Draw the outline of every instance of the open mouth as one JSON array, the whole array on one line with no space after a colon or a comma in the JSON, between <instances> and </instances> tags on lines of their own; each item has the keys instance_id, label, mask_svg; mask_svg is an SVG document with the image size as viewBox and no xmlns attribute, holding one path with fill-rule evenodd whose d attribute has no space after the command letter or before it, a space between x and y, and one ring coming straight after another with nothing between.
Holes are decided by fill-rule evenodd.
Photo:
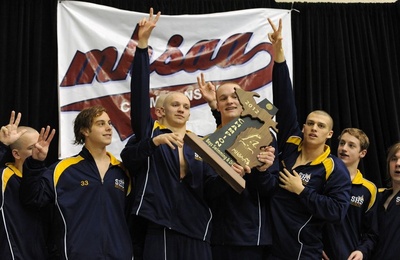
<instances>
[{"instance_id":1,"label":"open mouth","mask_svg":"<svg viewBox=\"0 0 400 260\"><path fill-rule=\"evenodd\" d=\"M236 109L236 107L228 107L224 110L229 111L237 110Z\"/></svg>"}]
</instances>

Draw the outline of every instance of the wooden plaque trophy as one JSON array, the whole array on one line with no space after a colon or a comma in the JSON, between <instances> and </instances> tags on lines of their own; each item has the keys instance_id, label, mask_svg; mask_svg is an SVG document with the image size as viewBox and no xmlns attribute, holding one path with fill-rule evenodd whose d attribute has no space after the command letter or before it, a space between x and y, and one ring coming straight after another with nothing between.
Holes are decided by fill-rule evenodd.
<instances>
[{"instance_id":1,"label":"wooden plaque trophy","mask_svg":"<svg viewBox=\"0 0 400 260\"><path fill-rule=\"evenodd\" d=\"M257 104L254 99L254 96L259 97L259 94L255 92L248 92L239 88L235 88L239 101L243 108L243 111L239 117L231 121L223 127L203 139L192 133L187 133L183 140L190 145L194 151L213 167L218 174L235 190L240 193L245 189L245 180L230 167L235 162L243 166L247 165L251 168L262 165L257 157L261 148L267 146L272 142L273 138L270 128L277 132L276 125L278 124L272 120L277 111L276 107L266 99Z\"/></svg>"}]
</instances>

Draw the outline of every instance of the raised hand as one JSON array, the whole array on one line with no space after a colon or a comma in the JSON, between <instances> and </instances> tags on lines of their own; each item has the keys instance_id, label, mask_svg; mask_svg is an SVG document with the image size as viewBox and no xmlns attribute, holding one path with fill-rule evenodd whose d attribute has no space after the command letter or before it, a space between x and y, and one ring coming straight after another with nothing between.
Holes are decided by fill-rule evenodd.
<instances>
[{"instance_id":1,"label":"raised hand","mask_svg":"<svg viewBox=\"0 0 400 260\"><path fill-rule=\"evenodd\" d=\"M277 29L275 25L269 17L268 21L271 26L273 30L273 32L267 34L269 39L273 46L274 52L274 60L278 62L283 62L285 59L282 44L283 37L282 36L282 19L279 20L279 25Z\"/></svg>"},{"instance_id":2,"label":"raised hand","mask_svg":"<svg viewBox=\"0 0 400 260\"><path fill-rule=\"evenodd\" d=\"M39 135L38 141L35 145L35 147L32 152L32 158L36 159L37 160L44 161L47 156L49 148L49 146L55 134L56 130L54 129L51 130L50 126L45 127L47 128L42 128Z\"/></svg>"},{"instance_id":3,"label":"raised hand","mask_svg":"<svg viewBox=\"0 0 400 260\"><path fill-rule=\"evenodd\" d=\"M158 12L156 16L153 15L153 8L150 8L149 18L143 18L139 21L138 26L139 24L138 39L138 47L141 48L146 48L148 45L148 40L150 37L152 31L156 26L157 21L158 21L161 14L161 12Z\"/></svg>"},{"instance_id":4,"label":"raised hand","mask_svg":"<svg viewBox=\"0 0 400 260\"><path fill-rule=\"evenodd\" d=\"M198 85L203 98L209 105L212 108L210 109L215 109L217 108L216 95L216 88L210 81L208 82L205 81L205 78L203 73L201 73L197 78Z\"/></svg>"},{"instance_id":5,"label":"raised hand","mask_svg":"<svg viewBox=\"0 0 400 260\"><path fill-rule=\"evenodd\" d=\"M18 113L16 119L15 116L15 111L12 111L11 114L9 124L5 126L2 126L0 132L0 142L8 146L9 145L13 143L17 140L18 140L20 136L26 132L28 130L22 130L18 132L18 126L20 122L21 118L21 113Z\"/></svg>"}]
</instances>

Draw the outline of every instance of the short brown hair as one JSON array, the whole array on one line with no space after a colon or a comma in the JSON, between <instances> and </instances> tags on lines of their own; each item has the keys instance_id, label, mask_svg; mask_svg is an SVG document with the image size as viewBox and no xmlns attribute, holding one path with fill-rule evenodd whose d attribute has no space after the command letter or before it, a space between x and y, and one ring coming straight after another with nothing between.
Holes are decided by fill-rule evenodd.
<instances>
[{"instance_id":1,"label":"short brown hair","mask_svg":"<svg viewBox=\"0 0 400 260\"><path fill-rule=\"evenodd\" d=\"M93 119L101 115L102 115L103 112L107 112L105 108L99 105L97 105L84 109L79 113L74 121L74 131L75 137L74 144L84 144L85 142L85 137L82 132L83 129L91 129L93 123Z\"/></svg>"},{"instance_id":2,"label":"short brown hair","mask_svg":"<svg viewBox=\"0 0 400 260\"><path fill-rule=\"evenodd\" d=\"M388 149L386 163L386 176L388 183L389 186L392 186L391 182L390 171L390 162L395 155L400 149L400 142L398 142L394 144Z\"/></svg>"},{"instance_id":3,"label":"short brown hair","mask_svg":"<svg viewBox=\"0 0 400 260\"><path fill-rule=\"evenodd\" d=\"M340 140L342 136L346 133L347 133L357 138L360 142L360 150L367 150L370 144L368 136L365 133L365 132L360 129L356 128L345 128L341 133L339 137L337 138Z\"/></svg>"}]
</instances>

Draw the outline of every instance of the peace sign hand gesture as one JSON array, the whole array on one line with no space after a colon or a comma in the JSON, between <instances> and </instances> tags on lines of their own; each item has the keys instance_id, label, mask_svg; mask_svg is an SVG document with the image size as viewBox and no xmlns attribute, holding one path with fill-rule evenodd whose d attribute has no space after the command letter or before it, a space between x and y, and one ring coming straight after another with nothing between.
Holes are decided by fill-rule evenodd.
<instances>
[{"instance_id":1,"label":"peace sign hand gesture","mask_svg":"<svg viewBox=\"0 0 400 260\"><path fill-rule=\"evenodd\" d=\"M47 156L49 148L49 146L55 134L55 129L50 130L50 126L45 127L47 128L42 128L39 135L38 141L35 145L35 147L32 152L32 158L36 160L43 161L44 161Z\"/></svg>"},{"instance_id":2,"label":"peace sign hand gesture","mask_svg":"<svg viewBox=\"0 0 400 260\"><path fill-rule=\"evenodd\" d=\"M274 60L277 62L281 62L285 61L284 51L282 45L282 39L283 41L282 32L282 19L279 19L279 25L277 29L275 25L269 17L268 21L271 26L273 30L273 32L272 33L268 33L268 37L271 42L273 46L274 52Z\"/></svg>"},{"instance_id":3,"label":"peace sign hand gesture","mask_svg":"<svg viewBox=\"0 0 400 260\"><path fill-rule=\"evenodd\" d=\"M20 136L26 132L28 130L22 130L18 132L18 126L20 122L21 118L21 113L18 113L16 119L15 116L15 111L12 111L11 114L9 124L5 126L2 126L0 132L0 142L8 146L18 140Z\"/></svg>"},{"instance_id":4,"label":"peace sign hand gesture","mask_svg":"<svg viewBox=\"0 0 400 260\"><path fill-rule=\"evenodd\" d=\"M138 24L139 28L138 35L138 47L143 49L147 47L148 45L148 41L150 37L152 30L155 28L161 14L161 12L158 12L156 16L153 15L153 8L150 8L150 11L149 16L146 20L146 18L142 18L139 22Z\"/></svg>"}]
</instances>

